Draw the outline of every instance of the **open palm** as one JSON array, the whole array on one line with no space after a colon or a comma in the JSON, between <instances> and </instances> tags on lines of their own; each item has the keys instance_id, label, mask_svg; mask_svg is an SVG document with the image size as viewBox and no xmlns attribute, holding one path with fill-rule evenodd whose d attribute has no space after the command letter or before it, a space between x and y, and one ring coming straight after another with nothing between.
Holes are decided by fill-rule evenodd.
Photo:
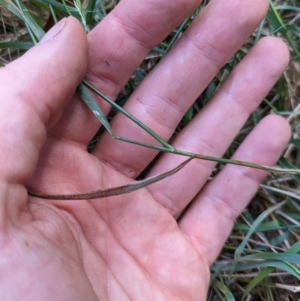
<instances>
[{"instance_id":1,"label":"open palm","mask_svg":"<svg viewBox=\"0 0 300 301\"><path fill-rule=\"evenodd\" d=\"M137 1L124 0L91 33L87 39L79 23L73 18L62 20L44 41L32 49L24 56L0 71L0 93L1 107L0 130L2 141L0 148L1 176L0 213L0 290L1 300L205 300L209 281L209 267L216 258L229 234L235 219L252 197L266 173L261 171L235 166L227 166L210 182L206 183L215 163L194 160L174 176L130 194L90 201L51 201L28 197L25 185L31 190L51 194L78 193L118 186L132 182L147 166L157 152L114 140L106 133L102 135L92 154L87 153L87 145L99 129L99 123L76 95L71 97L83 76L111 98L115 98L147 53L198 6L200 1L173 1L168 3L154 0ZM126 109L167 140L186 111L217 72L250 35L266 13L267 1L233 1L213 0L201 13L173 49L140 85L126 104ZM288 63L288 53L284 43L274 38L267 38L260 41L230 76L204 110L178 135L173 144L176 148L221 157L248 117L274 84ZM289 127L282 118L271 116L262 121L243 143L233 158L271 165L277 160L289 137ZM149 143L156 142L124 116L118 115L111 122L114 134ZM167 171L181 163L185 158L165 153L149 172L149 176ZM190 204L178 224L174 218ZM109 111L108 105L98 98L99 103L105 112Z\"/></svg>"}]
</instances>

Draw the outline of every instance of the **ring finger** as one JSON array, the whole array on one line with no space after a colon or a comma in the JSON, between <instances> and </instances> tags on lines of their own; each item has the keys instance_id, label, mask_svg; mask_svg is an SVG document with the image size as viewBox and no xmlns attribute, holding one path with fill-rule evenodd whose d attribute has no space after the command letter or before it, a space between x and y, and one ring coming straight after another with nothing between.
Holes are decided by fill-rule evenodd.
<instances>
[{"instance_id":1,"label":"ring finger","mask_svg":"<svg viewBox=\"0 0 300 301\"><path fill-rule=\"evenodd\" d=\"M280 40L276 38L270 37L261 40L246 57L235 69L207 106L201 112L178 136L173 144L175 148L191 152L218 157L222 156L252 112L258 105L269 91L274 85L288 64L289 54L286 45ZM207 180L215 164L214 162L199 160L193 160L189 165L174 176L149 187L149 189L153 196L174 215L178 214L197 193ZM170 169L182 162L185 159L171 154L166 154L159 160L151 171L149 175L158 174Z\"/></svg>"}]
</instances>

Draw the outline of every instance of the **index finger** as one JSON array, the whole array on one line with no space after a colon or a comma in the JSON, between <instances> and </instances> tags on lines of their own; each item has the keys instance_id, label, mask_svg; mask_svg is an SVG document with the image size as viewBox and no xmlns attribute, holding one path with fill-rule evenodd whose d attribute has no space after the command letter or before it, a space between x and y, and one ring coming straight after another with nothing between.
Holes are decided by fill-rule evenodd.
<instances>
[{"instance_id":1,"label":"index finger","mask_svg":"<svg viewBox=\"0 0 300 301\"><path fill-rule=\"evenodd\" d=\"M122 0L112 12L88 35L89 49L89 63L86 79L90 82L97 88L112 99L115 99L123 87L140 64L152 48L158 44L200 4L202 0L192 0L188 1L180 0L167 1L151 0L144 1L128 0ZM54 136L58 136L63 139L75 141L86 145L94 136L100 127L99 122L85 105L76 96L57 125L52 130ZM110 108L102 99L96 98L103 111L107 114Z\"/></svg>"}]
</instances>

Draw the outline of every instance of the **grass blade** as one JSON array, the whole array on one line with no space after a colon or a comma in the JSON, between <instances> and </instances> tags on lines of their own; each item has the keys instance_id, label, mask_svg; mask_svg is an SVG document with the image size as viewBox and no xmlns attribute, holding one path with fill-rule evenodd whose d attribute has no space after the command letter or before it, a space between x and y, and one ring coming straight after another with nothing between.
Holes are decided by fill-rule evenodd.
<instances>
[{"instance_id":1,"label":"grass blade","mask_svg":"<svg viewBox=\"0 0 300 301\"><path fill-rule=\"evenodd\" d=\"M193 158L190 158L179 165L173 169L161 174L144 179L146 180L137 181L133 182L133 183L117 187L110 188L103 190L99 190L91 192L78 194L71 194L53 195L49 195L33 192L27 191L30 196L44 199L61 200L86 200L102 198L107 197L120 195L133 192L140 189L162 180L175 174L190 162Z\"/></svg>"},{"instance_id":2,"label":"grass blade","mask_svg":"<svg viewBox=\"0 0 300 301\"><path fill-rule=\"evenodd\" d=\"M23 16L23 20L28 29L31 33L31 34L37 38L33 40L36 42L41 40L45 33L44 31L38 24L31 15L29 11L21 1L17 0L15 0Z\"/></svg>"},{"instance_id":3,"label":"grass blade","mask_svg":"<svg viewBox=\"0 0 300 301\"><path fill-rule=\"evenodd\" d=\"M97 89L89 83L83 79L82 83L107 102L113 107L123 114L143 129L150 135L159 142L167 149L172 151L176 150L162 138L153 131L139 120L124 109Z\"/></svg>"},{"instance_id":4,"label":"grass blade","mask_svg":"<svg viewBox=\"0 0 300 301\"><path fill-rule=\"evenodd\" d=\"M88 3L86 13L86 21L87 25L91 25L93 20L93 17L95 9L96 1L98 0L89 0Z\"/></svg>"},{"instance_id":5,"label":"grass blade","mask_svg":"<svg viewBox=\"0 0 300 301\"><path fill-rule=\"evenodd\" d=\"M235 299L233 295L227 286L220 282L221 281L214 280L212 283L213 288L219 291L223 294L227 301L235 301Z\"/></svg>"},{"instance_id":6,"label":"grass blade","mask_svg":"<svg viewBox=\"0 0 300 301\"><path fill-rule=\"evenodd\" d=\"M68 5L66 5L66 6L58 1L52 0L30 0L34 3L36 3L44 5L46 4L51 5L51 6L62 14L68 16L70 11L70 14L80 20L80 17L78 12L75 8Z\"/></svg>"},{"instance_id":7,"label":"grass blade","mask_svg":"<svg viewBox=\"0 0 300 301\"><path fill-rule=\"evenodd\" d=\"M27 50L34 46L34 43L28 42L0 42L0 47L1 49L12 48L22 49L23 50Z\"/></svg>"},{"instance_id":8,"label":"grass blade","mask_svg":"<svg viewBox=\"0 0 300 301\"><path fill-rule=\"evenodd\" d=\"M101 123L112 136L112 131L109 123L105 115L102 110L99 106L90 92L83 84L80 84L77 90L80 96L85 103L90 109Z\"/></svg>"}]
</instances>

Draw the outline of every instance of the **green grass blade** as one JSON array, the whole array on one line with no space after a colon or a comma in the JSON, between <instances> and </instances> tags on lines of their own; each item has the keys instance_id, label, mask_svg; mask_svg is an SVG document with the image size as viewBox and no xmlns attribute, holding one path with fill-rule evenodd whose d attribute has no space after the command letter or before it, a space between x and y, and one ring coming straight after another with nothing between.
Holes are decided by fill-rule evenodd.
<instances>
[{"instance_id":1,"label":"green grass blade","mask_svg":"<svg viewBox=\"0 0 300 301\"><path fill-rule=\"evenodd\" d=\"M112 138L126 142L144 147L153 149L164 152L168 152L173 154L196 158L197 159L206 160L220 163L237 165L264 170L269 172L278 173L287 173L293 175L300 175L300 170L295 168L289 169L284 169L262 165L256 164L255 163L242 161L223 158L215 157L199 154L192 153L180 150L174 148L172 149L160 146L157 146L126 138L126 137L115 136ZM131 116L126 110L125 112ZM136 118L138 125L138 121L141 122Z\"/></svg>"},{"instance_id":2,"label":"green grass blade","mask_svg":"<svg viewBox=\"0 0 300 301\"><path fill-rule=\"evenodd\" d=\"M296 169L296 167L290 162L285 158L283 157L281 158L280 158L279 162L280 166L284 167L282 168ZM300 175L292 175L293 179L299 184L300 184Z\"/></svg>"},{"instance_id":3,"label":"green grass blade","mask_svg":"<svg viewBox=\"0 0 300 301\"><path fill-rule=\"evenodd\" d=\"M283 261L296 264L300 264L300 255L296 254L278 253L274 253L264 252L266 253L261 253L253 254L241 257L240 256L240 260L245 261L249 260L251 261L255 259L262 260L274 260Z\"/></svg>"},{"instance_id":4,"label":"green grass blade","mask_svg":"<svg viewBox=\"0 0 300 301\"><path fill-rule=\"evenodd\" d=\"M232 275L236 269L236 267L240 258L240 256L244 250L245 247L249 239L255 231L255 230L261 223L269 214L283 206L286 202L282 202L280 203L275 205L269 208L262 213L257 218L253 223L250 228L247 234L236 250L234 254L234 259L231 271L230 272L230 276L227 281L230 281Z\"/></svg>"},{"instance_id":5,"label":"green grass blade","mask_svg":"<svg viewBox=\"0 0 300 301\"><path fill-rule=\"evenodd\" d=\"M258 227L254 230L254 234L256 232L258 232L270 231L278 229L280 226L279 222L277 219L272 221L263 223L257 226ZM250 227L250 226L246 224L242 224L236 223L234 226L234 230L243 231L249 231Z\"/></svg>"},{"instance_id":6,"label":"green grass blade","mask_svg":"<svg viewBox=\"0 0 300 301\"><path fill-rule=\"evenodd\" d=\"M260 261L262 262L257 261L259 262L249 263L238 263L233 269L237 272L243 272L251 270L256 270L262 268L272 267L277 268L284 271L297 278L299 278L300 272L297 268L290 264L284 262L278 261ZM216 264L210 268L213 271L217 270L220 271L224 271L222 272L229 271L229 273L232 269L232 263L231 265L227 262L223 264Z\"/></svg>"},{"instance_id":7,"label":"green grass blade","mask_svg":"<svg viewBox=\"0 0 300 301\"><path fill-rule=\"evenodd\" d=\"M53 5L49 5L50 12L55 24L59 21L58 20L54 10L52 6Z\"/></svg>"},{"instance_id":8,"label":"green grass blade","mask_svg":"<svg viewBox=\"0 0 300 301\"><path fill-rule=\"evenodd\" d=\"M294 254L299 252L300 250L300 241L299 241L296 243L285 252L287 254Z\"/></svg>"},{"instance_id":9,"label":"green grass blade","mask_svg":"<svg viewBox=\"0 0 300 301\"><path fill-rule=\"evenodd\" d=\"M257 217L257 218L251 226L247 234L239 246L236 250L235 255L235 259L238 259L242 253L246 245L248 240L252 235L255 231L256 229L261 223L269 214L283 206L285 203L286 202L282 202L280 203L275 205L271 207L270 207Z\"/></svg>"},{"instance_id":10,"label":"green grass blade","mask_svg":"<svg viewBox=\"0 0 300 301\"><path fill-rule=\"evenodd\" d=\"M73 7L66 5L66 6L63 4L57 1L53 0L30 0L34 3L45 5L45 4L50 5L56 10L65 16L70 14L80 20L80 17L78 11Z\"/></svg>"},{"instance_id":11,"label":"green grass blade","mask_svg":"<svg viewBox=\"0 0 300 301\"><path fill-rule=\"evenodd\" d=\"M262 35L262 31L265 23L265 18L260 24L257 30L255 37L255 41L254 43L256 44L258 42Z\"/></svg>"},{"instance_id":12,"label":"green grass blade","mask_svg":"<svg viewBox=\"0 0 300 301\"><path fill-rule=\"evenodd\" d=\"M12 1L4 0L0 0L0 4L2 5L12 13L18 17L20 19L24 21L23 16L23 15L19 9Z\"/></svg>"},{"instance_id":13,"label":"green grass blade","mask_svg":"<svg viewBox=\"0 0 300 301\"><path fill-rule=\"evenodd\" d=\"M86 13L86 22L88 26L92 25L94 12L95 11L96 3L97 0L89 0L88 3Z\"/></svg>"},{"instance_id":14,"label":"green grass blade","mask_svg":"<svg viewBox=\"0 0 300 301\"><path fill-rule=\"evenodd\" d=\"M258 275L253 279L252 279L246 288L241 300L242 301L247 297L251 290L252 290L258 285L271 273L276 269L273 267L268 267L259 272Z\"/></svg>"},{"instance_id":15,"label":"green grass blade","mask_svg":"<svg viewBox=\"0 0 300 301\"><path fill-rule=\"evenodd\" d=\"M45 33L43 29L40 26L34 19L31 15L29 11L23 3L22 1L16 0L15 1L16 3L21 11L21 12L23 16L23 20L28 29L36 38L36 40L34 40L34 42L39 41L41 40Z\"/></svg>"},{"instance_id":16,"label":"green grass blade","mask_svg":"<svg viewBox=\"0 0 300 301\"><path fill-rule=\"evenodd\" d=\"M81 18L81 23L83 26L86 32L86 33L90 32L89 26L87 25L86 18L86 13L83 8L82 4L80 0L74 0L74 5L78 12Z\"/></svg>"},{"instance_id":17,"label":"green grass blade","mask_svg":"<svg viewBox=\"0 0 300 301\"><path fill-rule=\"evenodd\" d=\"M250 291L260 283L271 273L276 269L273 267L268 267L259 272L259 274L253 279L252 279L246 288L244 294L242 298L242 301L244 300ZM300 250L300 241L296 243L285 252L285 254L295 254L299 252Z\"/></svg>"},{"instance_id":18,"label":"green grass blade","mask_svg":"<svg viewBox=\"0 0 300 301\"><path fill-rule=\"evenodd\" d=\"M227 301L235 301L235 299L233 295L227 286L220 282L221 281L215 280L212 283L212 287L217 290L221 292L223 294Z\"/></svg>"},{"instance_id":19,"label":"green grass blade","mask_svg":"<svg viewBox=\"0 0 300 301\"><path fill-rule=\"evenodd\" d=\"M289 10L293 11L300 12L300 7L288 5L278 5L274 8L277 10Z\"/></svg>"},{"instance_id":20,"label":"green grass blade","mask_svg":"<svg viewBox=\"0 0 300 301\"><path fill-rule=\"evenodd\" d=\"M278 30L287 40L295 53L298 59L300 59L300 53L295 45L293 40L290 36L287 30L286 26L282 20L272 1L270 1L269 10L268 15L267 13L267 18L274 28L276 33Z\"/></svg>"},{"instance_id":21,"label":"green grass blade","mask_svg":"<svg viewBox=\"0 0 300 301\"><path fill-rule=\"evenodd\" d=\"M11 48L15 48L25 50L27 50L34 46L34 43L30 42L19 42L15 41L17 42L0 42L0 48L2 49Z\"/></svg>"},{"instance_id":22,"label":"green grass blade","mask_svg":"<svg viewBox=\"0 0 300 301\"><path fill-rule=\"evenodd\" d=\"M85 103L90 109L93 112L96 117L102 124L111 135L112 135L112 131L109 123L105 115L102 110L99 106L90 92L83 84L80 84L77 90L80 96Z\"/></svg>"},{"instance_id":23,"label":"green grass blade","mask_svg":"<svg viewBox=\"0 0 300 301\"><path fill-rule=\"evenodd\" d=\"M88 81L83 80L82 83L107 102L113 107L123 114L143 129L150 135L168 149L172 151L176 150L162 138L153 131L139 120L124 109L121 107L116 103L101 92L94 87L94 86L87 82Z\"/></svg>"}]
</instances>

